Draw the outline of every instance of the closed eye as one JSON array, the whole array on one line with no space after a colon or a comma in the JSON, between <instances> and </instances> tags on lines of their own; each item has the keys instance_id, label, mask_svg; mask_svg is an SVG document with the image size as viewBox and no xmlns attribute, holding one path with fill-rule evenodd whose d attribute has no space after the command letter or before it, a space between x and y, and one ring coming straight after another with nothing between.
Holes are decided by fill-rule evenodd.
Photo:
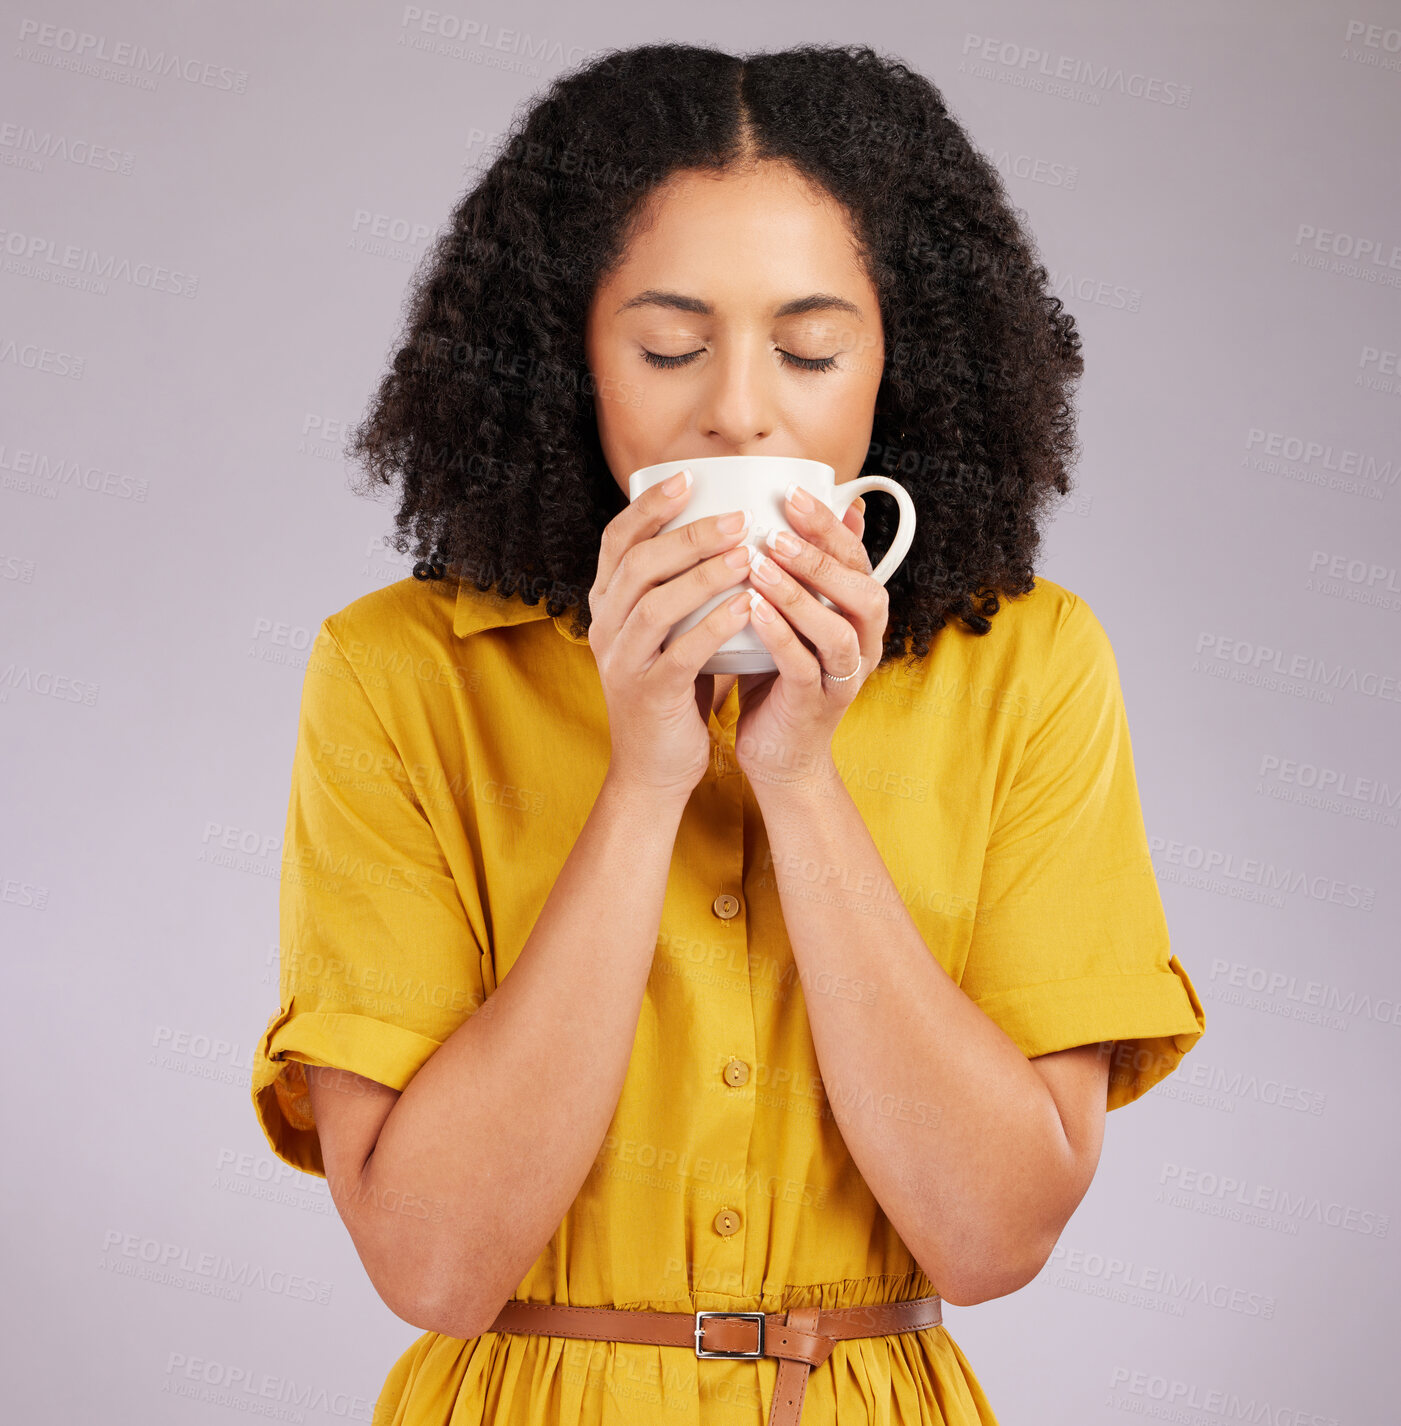
<instances>
[{"instance_id":1,"label":"closed eye","mask_svg":"<svg viewBox=\"0 0 1401 1426\"><path fill-rule=\"evenodd\" d=\"M643 354L644 360L655 367L666 369L686 365L702 353L704 349L676 356L670 356L654 353L644 349ZM836 364L836 355L817 359L807 359L779 350L786 362L798 369L813 371L825 371L833 369Z\"/></svg>"}]
</instances>

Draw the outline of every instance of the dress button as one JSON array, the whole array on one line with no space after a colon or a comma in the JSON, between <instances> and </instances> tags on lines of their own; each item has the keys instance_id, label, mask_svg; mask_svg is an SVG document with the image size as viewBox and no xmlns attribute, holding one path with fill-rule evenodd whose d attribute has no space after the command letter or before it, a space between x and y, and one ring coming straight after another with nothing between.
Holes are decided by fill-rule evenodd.
<instances>
[{"instance_id":1,"label":"dress button","mask_svg":"<svg viewBox=\"0 0 1401 1426\"><path fill-rule=\"evenodd\" d=\"M740 903L737 897L728 893L722 893L713 900L713 911L717 917L728 920L737 915L740 908Z\"/></svg>"},{"instance_id":2,"label":"dress button","mask_svg":"<svg viewBox=\"0 0 1401 1426\"><path fill-rule=\"evenodd\" d=\"M731 1058L724 1067L723 1076L726 1083L732 1087L739 1087L747 1083L749 1075L749 1067L747 1063L737 1058Z\"/></svg>"},{"instance_id":3,"label":"dress button","mask_svg":"<svg viewBox=\"0 0 1401 1426\"><path fill-rule=\"evenodd\" d=\"M714 1226L717 1233L723 1236L729 1236L735 1233L740 1227L740 1216L736 1211L729 1209L722 1209L716 1216L714 1220Z\"/></svg>"}]
</instances>

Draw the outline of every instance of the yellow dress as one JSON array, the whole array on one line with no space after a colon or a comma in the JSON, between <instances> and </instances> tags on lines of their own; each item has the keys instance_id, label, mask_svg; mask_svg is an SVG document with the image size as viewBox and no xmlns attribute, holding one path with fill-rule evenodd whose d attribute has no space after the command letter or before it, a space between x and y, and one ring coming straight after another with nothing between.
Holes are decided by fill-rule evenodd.
<instances>
[{"instance_id":1,"label":"yellow dress","mask_svg":"<svg viewBox=\"0 0 1401 1426\"><path fill-rule=\"evenodd\" d=\"M280 907L281 1001L256 1048L251 1099L273 1152L299 1170L325 1176L301 1064L343 1067L399 1090L511 969L593 804L610 758L607 713L591 648L560 617L449 579L399 582L358 599L320 625L306 670L286 829ZM984 638L949 625L916 670L889 664L869 677L832 740L836 763L931 954L1028 1057L1099 1041L1118 1040L1107 1108L1126 1106L1171 1071L1204 1031L1203 1007L1170 942L1145 831L1116 663L1105 632L1084 599L1043 579L1031 594L1004 603ZM625 1086L594 1168L551 1241L513 1295L528 1301L675 1311L861 1305L935 1293L859 1174L823 1098L821 1077L756 801L734 761L737 689L710 720L713 758L679 825L656 948ZM766 1424L778 1361L698 1359L691 1349L492 1333L465 1340L424 1332L388 1372L375 1426ZM808 1379L802 1426L917 1422L996 1426L992 1408L946 1324L917 1333L841 1341Z\"/></svg>"}]
</instances>

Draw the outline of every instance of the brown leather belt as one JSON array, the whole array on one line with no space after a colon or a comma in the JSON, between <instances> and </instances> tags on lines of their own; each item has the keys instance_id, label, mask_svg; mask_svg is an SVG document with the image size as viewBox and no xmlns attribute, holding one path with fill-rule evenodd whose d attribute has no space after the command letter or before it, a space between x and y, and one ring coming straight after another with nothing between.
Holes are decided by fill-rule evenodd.
<instances>
[{"instance_id":1,"label":"brown leather belt","mask_svg":"<svg viewBox=\"0 0 1401 1426\"><path fill-rule=\"evenodd\" d=\"M693 1348L700 1358L753 1359L766 1355L780 1360L768 1426L798 1426L810 1368L826 1362L836 1340L925 1330L942 1323L941 1299L937 1294L912 1300L842 1308L794 1307L779 1313L731 1311L659 1312L529 1303L514 1298L506 1303L488 1330Z\"/></svg>"}]
</instances>

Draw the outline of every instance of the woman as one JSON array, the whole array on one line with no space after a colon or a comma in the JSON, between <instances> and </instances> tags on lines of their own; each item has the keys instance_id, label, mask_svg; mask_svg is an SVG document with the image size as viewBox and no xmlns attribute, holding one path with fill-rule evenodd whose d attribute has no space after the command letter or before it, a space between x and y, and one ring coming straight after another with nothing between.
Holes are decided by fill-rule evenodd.
<instances>
[{"instance_id":1,"label":"woman","mask_svg":"<svg viewBox=\"0 0 1401 1426\"><path fill-rule=\"evenodd\" d=\"M377 1422L994 1422L993 1411L941 1313L1017 1290L1038 1273L1096 1171L1105 1117L1167 1076L1204 1030L1203 1008L1170 946L1140 810L1124 706L1109 640L1084 600L1031 572L1047 502L1067 491L1079 342L1001 188L926 80L864 48L810 48L748 57L668 44L611 54L553 84L459 207L418 282L400 351L354 446L377 478L402 482L397 538L419 574L357 600L321 624L306 673L283 866L281 1003L258 1047L252 1097L273 1150L303 1171L324 1175L376 1291L422 1333L385 1381ZM889 543L894 511L789 507L796 551L766 548L716 517L660 534L688 497L659 485L628 505L627 475L659 461L758 453L815 457L849 481L867 467L899 477L919 507L915 545L886 588L873 582L867 546ZM716 681L699 667L750 618L778 672ZM729 588L737 593L659 656L669 626Z\"/></svg>"}]
</instances>

